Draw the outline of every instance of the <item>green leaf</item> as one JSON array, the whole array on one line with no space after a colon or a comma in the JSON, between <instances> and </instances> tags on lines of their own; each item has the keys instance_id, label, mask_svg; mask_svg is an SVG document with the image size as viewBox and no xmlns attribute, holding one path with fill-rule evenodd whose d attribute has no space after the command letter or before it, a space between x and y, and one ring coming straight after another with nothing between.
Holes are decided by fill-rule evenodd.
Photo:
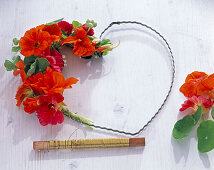
<instances>
[{"instance_id":1,"label":"green leaf","mask_svg":"<svg viewBox=\"0 0 214 170\"><path fill-rule=\"evenodd\" d=\"M27 66L28 65L30 64L30 65L35 62L36 58L39 58L37 56L32 55L32 56L26 57L24 58L24 62Z\"/></svg>"},{"instance_id":2,"label":"green leaf","mask_svg":"<svg viewBox=\"0 0 214 170\"><path fill-rule=\"evenodd\" d=\"M48 60L45 58L38 58L36 59L37 63L36 61L37 65L36 70L35 69L35 74L40 73L38 72L43 72L43 74L49 65L50 67Z\"/></svg>"},{"instance_id":3,"label":"green leaf","mask_svg":"<svg viewBox=\"0 0 214 170\"><path fill-rule=\"evenodd\" d=\"M50 25L55 24L62 21L64 18L62 18L48 23L45 25Z\"/></svg>"},{"instance_id":4,"label":"green leaf","mask_svg":"<svg viewBox=\"0 0 214 170\"><path fill-rule=\"evenodd\" d=\"M213 104L211 113L213 120L214 118L214 106Z\"/></svg>"},{"instance_id":5,"label":"green leaf","mask_svg":"<svg viewBox=\"0 0 214 170\"><path fill-rule=\"evenodd\" d=\"M64 38L64 39L68 37L68 35L62 30L61 29L62 33L62 38Z\"/></svg>"},{"instance_id":6,"label":"green leaf","mask_svg":"<svg viewBox=\"0 0 214 170\"><path fill-rule=\"evenodd\" d=\"M37 60L32 64L31 63L30 67L27 72L27 76L30 76L34 74L36 69L37 64Z\"/></svg>"},{"instance_id":7,"label":"green leaf","mask_svg":"<svg viewBox=\"0 0 214 170\"><path fill-rule=\"evenodd\" d=\"M186 137L192 129L199 121L201 117L202 113L202 106L199 106L199 107L195 113L194 114L185 116L184 118L176 122L173 129L173 137L176 139L181 139Z\"/></svg>"},{"instance_id":8,"label":"green leaf","mask_svg":"<svg viewBox=\"0 0 214 170\"><path fill-rule=\"evenodd\" d=\"M111 44L111 43L110 39L103 39L101 42L96 45L96 47L99 47L107 44Z\"/></svg>"},{"instance_id":9,"label":"green leaf","mask_svg":"<svg viewBox=\"0 0 214 170\"><path fill-rule=\"evenodd\" d=\"M104 56L108 54L109 51L108 50L104 50L102 55Z\"/></svg>"},{"instance_id":10,"label":"green leaf","mask_svg":"<svg viewBox=\"0 0 214 170\"><path fill-rule=\"evenodd\" d=\"M198 142L198 148L199 152L204 153L212 150L213 148L214 150L214 121L210 120L205 120L207 121L203 121L200 125L197 130Z\"/></svg>"},{"instance_id":11,"label":"green leaf","mask_svg":"<svg viewBox=\"0 0 214 170\"><path fill-rule=\"evenodd\" d=\"M73 21L72 23L74 31L76 27L80 27L82 24L77 21Z\"/></svg>"},{"instance_id":12,"label":"green leaf","mask_svg":"<svg viewBox=\"0 0 214 170\"><path fill-rule=\"evenodd\" d=\"M12 52L18 52L22 49L18 46L13 46L12 48Z\"/></svg>"},{"instance_id":13,"label":"green leaf","mask_svg":"<svg viewBox=\"0 0 214 170\"><path fill-rule=\"evenodd\" d=\"M19 41L17 38L14 38L13 40L13 44L16 45L18 45Z\"/></svg>"},{"instance_id":14,"label":"green leaf","mask_svg":"<svg viewBox=\"0 0 214 170\"><path fill-rule=\"evenodd\" d=\"M21 58L18 54L16 57L15 55L12 59L13 63L15 64L22 59Z\"/></svg>"},{"instance_id":15,"label":"green leaf","mask_svg":"<svg viewBox=\"0 0 214 170\"><path fill-rule=\"evenodd\" d=\"M18 69L17 68L14 63L9 60L5 60L5 61L4 65L7 71L10 71Z\"/></svg>"}]
</instances>

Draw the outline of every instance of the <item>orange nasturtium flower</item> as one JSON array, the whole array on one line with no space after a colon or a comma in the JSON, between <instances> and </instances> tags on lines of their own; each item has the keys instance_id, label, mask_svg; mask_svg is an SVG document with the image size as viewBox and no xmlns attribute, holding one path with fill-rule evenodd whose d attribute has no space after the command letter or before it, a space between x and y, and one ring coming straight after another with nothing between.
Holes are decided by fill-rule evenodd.
<instances>
[{"instance_id":1,"label":"orange nasturtium flower","mask_svg":"<svg viewBox=\"0 0 214 170\"><path fill-rule=\"evenodd\" d=\"M16 96L15 97L17 101L17 104L15 105L20 106L22 102L25 98L26 97L30 94L32 93L32 89L28 86L24 84L23 84L19 86L17 90Z\"/></svg>"},{"instance_id":2,"label":"orange nasturtium flower","mask_svg":"<svg viewBox=\"0 0 214 170\"><path fill-rule=\"evenodd\" d=\"M14 76L17 76L19 73L21 77L23 82L24 82L26 78L26 74L24 70L25 64L23 60L21 60L17 62L16 65L16 67L20 70L15 70L13 73Z\"/></svg>"},{"instance_id":3,"label":"orange nasturtium flower","mask_svg":"<svg viewBox=\"0 0 214 170\"><path fill-rule=\"evenodd\" d=\"M61 30L59 26L55 24L49 26L45 25L41 25L31 29L25 32L25 35L20 39L19 44L19 45L21 49L21 54L22 54L26 57L28 57L32 55L38 56L47 48L51 46L52 41L59 41L62 35L62 34Z\"/></svg>"},{"instance_id":4,"label":"orange nasturtium flower","mask_svg":"<svg viewBox=\"0 0 214 170\"><path fill-rule=\"evenodd\" d=\"M65 89L72 88L72 86L70 85L76 84L78 81L79 80L73 77L71 77L67 79L66 80L62 73L55 71L49 67L48 66L44 75L44 84L41 88L44 92L45 93L47 94L60 93L62 94L64 90Z\"/></svg>"},{"instance_id":5,"label":"orange nasturtium flower","mask_svg":"<svg viewBox=\"0 0 214 170\"><path fill-rule=\"evenodd\" d=\"M51 37L51 41L58 41L60 40L62 36L62 32L60 27L56 24L51 24L53 25L43 25L40 27L42 31L45 31L49 33Z\"/></svg>"},{"instance_id":6,"label":"orange nasturtium flower","mask_svg":"<svg viewBox=\"0 0 214 170\"><path fill-rule=\"evenodd\" d=\"M64 89L72 88L71 84L76 84L78 81L78 79L71 77L67 79L63 76L63 74L56 71L54 71L49 67L47 67L45 74L39 73L30 77L29 76L25 82L26 85L30 86L33 90L34 92L39 93L51 94L54 93L63 93Z\"/></svg>"},{"instance_id":7,"label":"orange nasturtium flower","mask_svg":"<svg viewBox=\"0 0 214 170\"><path fill-rule=\"evenodd\" d=\"M36 98L25 98L27 99L23 102L24 110L24 111L31 114L35 112L37 110L38 106L38 97L34 97Z\"/></svg>"},{"instance_id":8,"label":"orange nasturtium flower","mask_svg":"<svg viewBox=\"0 0 214 170\"><path fill-rule=\"evenodd\" d=\"M68 44L74 44L74 47L72 51L75 55L83 57L86 57L92 55L96 50L94 45L92 45L91 40L87 37L87 33L82 27L78 27L76 28L75 29L75 36L71 36L61 41L61 45Z\"/></svg>"},{"instance_id":9,"label":"orange nasturtium flower","mask_svg":"<svg viewBox=\"0 0 214 170\"><path fill-rule=\"evenodd\" d=\"M185 83L180 87L180 91L187 97L192 97L190 96L197 95L206 94L210 95L210 93L214 88L214 74L211 74L209 77L206 73L202 72L194 71L193 73L189 74L186 78Z\"/></svg>"}]
</instances>

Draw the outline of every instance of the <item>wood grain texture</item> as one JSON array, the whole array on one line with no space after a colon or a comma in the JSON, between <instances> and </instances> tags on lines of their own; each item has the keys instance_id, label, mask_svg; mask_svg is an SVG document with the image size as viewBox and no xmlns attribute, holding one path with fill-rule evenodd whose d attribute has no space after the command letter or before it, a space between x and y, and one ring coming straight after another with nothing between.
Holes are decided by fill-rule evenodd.
<instances>
[{"instance_id":1,"label":"wood grain texture","mask_svg":"<svg viewBox=\"0 0 214 170\"><path fill-rule=\"evenodd\" d=\"M186 140L176 142L171 136L172 129L177 119L179 107L185 99L179 92L179 88L184 81L187 74L195 70L213 73L214 55L214 1L208 0L129 0L59 0L0 0L0 56L0 70L1 74L0 81L0 152L0 169L9 170L68 170L75 169L80 170L85 169L92 170L96 169L109 170L141 170L146 169L150 170L213 169L214 150L204 155L197 152L197 147L196 133L195 129ZM12 38L23 36L24 32L34 26L63 17L67 21L78 20L83 23L87 18L96 20L98 25L95 30L97 37L111 21L124 20L137 20L152 26L163 34L169 42L173 50L176 62L176 75L175 84L168 102L160 114L140 136L145 136L148 144L144 149L132 148L91 149L68 151L70 150L55 150L47 152L35 152L32 148L32 141L44 140L87 139L97 138L124 137L124 136L97 130L90 130L66 118L63 124L55 126L41 126L35 116L24 113L23 108L17 108L14 97L21 80L17 77L13 77L12 73L6 72L3 66L4 60L11 57ZM81 115L92 120L97 124L130 131L136 131L146 123L160 105L168 89L170 77L170 70L167 50L163 46L157 39L146 31L136 26L126 26L122 28L118 26L110 30L105 36L111 38L116 44L120 39L121 45L102 60L82 60L72 55L70 49L63 50L68 65L63 72L67 77L72 75L81 81L70 90L64 91L65 102L73 112L77 112Z\"/></svg>"},{"instance_id":2,"label":"wood grain texture","mask_svg":"<svg viewBox=\"0 0 214 170\"><path fill-rule=\"evenodd\" d=\"M132 147L145 146L145 138L141 137L142 138L108 138L102 139L104 138L90 139L75 139L71 140L45 141L34 141L33 144L33 149L39 151L43 150L60 149L76 149L95 148L104 148L123 147Z\"/></svg>"}]
</instances>

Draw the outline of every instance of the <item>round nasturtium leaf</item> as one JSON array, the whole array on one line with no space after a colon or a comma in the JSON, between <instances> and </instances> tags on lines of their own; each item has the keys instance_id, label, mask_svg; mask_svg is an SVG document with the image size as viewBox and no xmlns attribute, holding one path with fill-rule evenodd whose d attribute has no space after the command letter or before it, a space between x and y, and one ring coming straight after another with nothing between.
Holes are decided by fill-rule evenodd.
<instances>
[{"instance_id":1,"label":"round nasturtium leaf","mask_svg":"<svg viewBox=\"0 0 214 170\"><path fill-rule=\"evenodd\" d=\"M191 115L186 115L188 116L182 117L184 118L180 120L175 123L173 130L173 137L176 139L181 139L186 137L192 129L199 121L201 117L202 113L202 106L199 106L199 107L195 113Z\"/></svg>"},{"instance_id":2,"label":"round nasturtium leaf","mask_svg":"<svg viewBox=\"0 0 214 170\"><path fill-rule=\"evenodd\" d=\"M199 152L204 153L209 151L213 149L214 147L214 121L210 120L205 120L207 121L203 121L200 125L197 130L198 142L198 148Z\"/></svg>"}]
</instances>

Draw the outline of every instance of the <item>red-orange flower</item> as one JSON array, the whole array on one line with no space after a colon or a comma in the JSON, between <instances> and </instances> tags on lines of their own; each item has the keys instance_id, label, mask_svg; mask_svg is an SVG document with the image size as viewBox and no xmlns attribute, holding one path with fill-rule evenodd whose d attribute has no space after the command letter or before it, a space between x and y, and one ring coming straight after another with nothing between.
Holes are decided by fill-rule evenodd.
<instances>
[{"instance_id":1,"label":"red-orange flower","mask_svg":"<svg viewBox=\"0 0 214 170\"><path fill-rule=\"evenodd\" d=\"M68 44L66 43L70 44L74 44L74 46L73 53L78 56L84 57L92 55L95 51L95 46L92 45L91 41L87 36L87 32L81 27L77 28L75 28L75 36L71 36L61 41L61 45Z\"/></svg>"},{"instance_id":2,"label":"red-orange flower","mask_svg":"<svg viewBox=\"0 0 214 170\"><path fill-rule=\"evenodd\" d=\"M60 104L64 99L64 98L61 94L57 93L53 93L53 94L44 95L40 95L39 98L39 105L37 111L37 116L41 125L45 126L48 124L56 125L57 123L61 124L64 120L64 116L60 110L59 109Z\"/></svg>"},{"instance_id":3,"label":"red-orange flower","mask_svg":"<svg viewBox=\"0 0 214 170\"><path fill-rule=\"evenodd\" d=\"M35 75L28 77L25 82L25 85L30 86L34 92L39 94L40 93L44 90L41 89L41 86L44 86L44 76L41 72L39 73L38 73Z\"/></svg>"},{"instance_id":4,"label":"red-orange flower","mask_svg":"<svg viewBox=\"0 0 214 170\"><path fill-rule=\"evenodd\" d=\"M39 73L30 77L29 76L25 82L25 84L31 87L34 91L34 92L39 93L51 94L54 93L63 93L64 89L72 88L71 84L76 84L78 81L78 79L71 77L67 79L63 76L63 74L56 71L54 71L49 67L47 67L45 74Z\"/></svg>"},{"instance_id":5,"label":"red-orange flower","mask_svg":"<svg viewBox=\"0 0 214 170\"><path fill-rule=\"evenodd\" d=\"M186 79L184 84L180 87L180 91L187 97L190 97L196 95L196 96L203 95L208 95L212 98L214 98L213 92L214 86L214 74L212 74L208 76L206 73L202 72L200 72L196 71L188 75Z\"/></svg>"},{"instance_id":6,"label":"red-orange flower","mask_svg":"<svg viewBox=\"0 0 214 170\"><path fill-rule=\"evenodd\" d=\"M15 97L17 101L17 104L15 105L20 106L22 102L25 98L26 97L31 93L32 93L32 91L29 86L28 86L24 84L23 84L19 86Z\"/></svg>"},{"instance_id":7,"label":"red-orange flower","mask_svg":"<svg viewBox=\"0 0 214 170\"><path fill-rule=\"evenodd\" d=\"M51 41L59 41L60 40L62 36L62 32L60 27L56 24L51 24L53 25L43 25L42 30L43 31L45 31L49 33L51 37Z\"/></svg>"},{"instance_id":8,"label":"red-orange flower","mask_svg":"<svg viewBox=\"0 0 214 170\"><path fill-rule=\"evenodd\" d=\"M206 89L203 89L203 88L202 84L201 84L203 80L207 78L209 76L206 73L202 72L195 71L193 72L187 76L184 84L180 87L180 91L187 97L190 97L194 95L199 95L199 94L202 90L202 88L205 92ZM210 90L209 88L208 90Z\"/></svg>"},{"instance_id":9,"label":"red-orange flower","mask_svg":"<svg viewBox=\"0 0 214 170\"><path fill-rule=\"evenodd\" d=\"M21 77L23 82L24 82L26 78L26 74L24 70L25 64L23 60L20 60L20 61L16 63L16 67L20 70L15 70L13 73L14 76L17 76L19 73Z\"/></svg>"},{"instance_id":10,"label":"red-orange flower","mask_svg":"<svg viewBox=\"0 0 214 170\"><path fill-rule=\"evenodd\" d=\"M193 109L194 112L196 112L196 111L201 104L203 107L203 108L202 112L205 113L210 109L208 108L211 108L213 104L213 100L212 102L210 97L205 98L207 97L201 96L195 96L195 95L191 97L186 100L182 105L182 106L179 111L181 111L181 112L189 108Z\"/></svg>"},{"instance_id":11,"label":"red-orange flower","mask_svg":"<svg viewBox=\"0 0 214 170\"><path fill-rule=\"evenodd\" d=\"M49 67L48 66L44 75L44 85L40 87L46 94L53 93L63 93L64 89L72 88L71 84L76 84L78 81L78 79L71 77L67 79L66 80L62 73L55 71Z\"/></svg>"},{"instance_id":12,"label":"red-orange flower","mask_svg":"<svg viewBox=\"0 0 214 170\"><path fill-rule=\"evenodd\" d=\"M22 54L26 57L33 55L39 56L46 48L50 46L52 41L51 42L51 37L49 33L45 31L43 31L40 29L44 26L38 26L38 27L30 29L31 30L26 31L24 36L20 39L19 44L19 45L21 49L21 54Z\"/></svg>"},{"instance_id":13,"label":"red-orange flower","mask_svg":"<svg viewBox=\"0 0 214 170\"><path fill-rule=\"evenodd\" d=\"M24 111L31 114L35 112L37 110L38 106L38 97L34 98L25 98L27 99L23 102L24 110Z\"/></svg>"}]
</instances>

